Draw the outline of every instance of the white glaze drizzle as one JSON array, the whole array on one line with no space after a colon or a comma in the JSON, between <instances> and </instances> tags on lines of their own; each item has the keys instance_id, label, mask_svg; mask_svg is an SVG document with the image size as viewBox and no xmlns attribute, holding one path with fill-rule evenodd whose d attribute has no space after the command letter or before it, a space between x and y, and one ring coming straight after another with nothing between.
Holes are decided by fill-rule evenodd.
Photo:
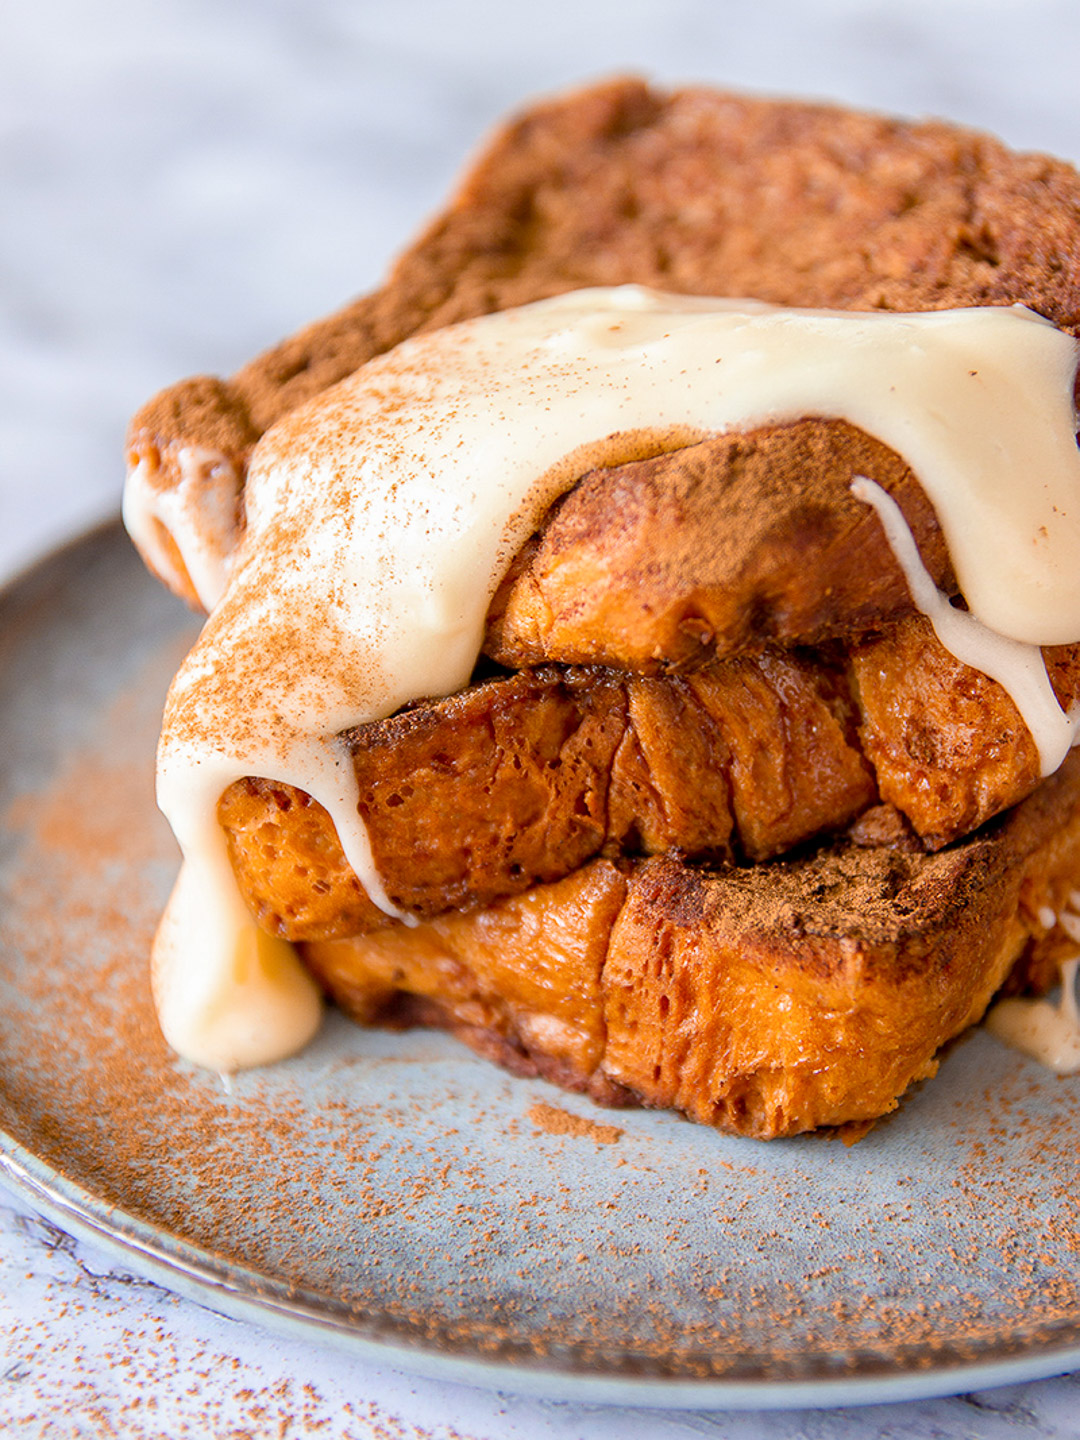
<instances>
[{"instance_id":1,"label":"white glaze drizzle","mask_svg":"<svg viewBox=\"0 0 1080 1440\"><path fill-rule=\"evenodd\" d=\"M1042 777L1056 772L1080 733L1080 715L1067 716L1052 690L1041 649L997 634L971 613L955 608L936 586L923 564L911 532L897 503L878 484L864 476L857 476L851 486L852 494L875 509L891 549L904 575L916 607L929 619L941 644L961 662L993 678L1009 693L1033 737L1039 753Z\"/></svg>"},{"instance_id":2,"label":"white glaze drizzle","mask_svg":"<svg viewBox=\"0 0 1080 1440\"><path fill-rule=\"evenodd\" d=\"M987 1029L1009 1046L1030 1056L1059 1075L1070 1075L1080 1072L1080 1011L1076 988L1080 956L1061 964L1061 994L1057 1005L1046 999L1007 998L998 1002L989 1012L985 1022Z\"/></svg>"},{"instance_id":3,"label":"white glaze drizzle","mask_svg":"<svg viewBox=\"0 0 1080 1440\"><path fill-rule=\"evenodd\" d=\"M488 602L506 565L551 502L587 468L669 448L702 434L809 416L848 419L904 455L935 504L967 602L983 620L1029 644L1080 638L1080 463L1072 433L1076 343L1021 307L912 315L783 311L759 304L673 296L628 287L576 293L416 337L277 424L256 447L246 485L247 528L220 602L170 692L159 756L159 797L187 856L155 945L155 984L165 1034L183 1054L222 1071L276 1057L300 1046L318 1023L314 988L287 945L253 933L233 882L215 810L223 789L249 773L290 782L317 798L331 813L348 860L373 898L389 909L357 811L355 779L337 732L387 714L417 696L448 694L467 683L480 646Z\"/></svg>"},{"instance_id":4,"label":"white glaze drizzle","mask_svg":"<svg viewBox=\"0 0 1080 1440\"><path fill-rule=\"evenodd\" d=\"M223 596L236 540L236 507L241 483L232 462L220 452L197 446L178 447L174 458L180 476L176 483L162 483L159 468L145 456L129 471L124 490L123 517L127 530L154 571L174 588L183 592L187 587L163 535L170 535L198 600L209 613Z\"/></svg>"}]
</instances>

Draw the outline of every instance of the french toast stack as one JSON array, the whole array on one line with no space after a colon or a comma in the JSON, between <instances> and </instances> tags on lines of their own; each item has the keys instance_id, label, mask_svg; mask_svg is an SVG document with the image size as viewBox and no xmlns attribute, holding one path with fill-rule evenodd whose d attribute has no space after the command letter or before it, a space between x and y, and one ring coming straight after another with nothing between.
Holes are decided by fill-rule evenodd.
<instances>
[{"instance_id":1,"label":"french toast stack","mask_svg":"<svg viewBox=\"0 0 1080 1440\"><path fill-rule=\"evenodd\" d=\"M935 584L958 593L936 514L903 458L850 424L813 418L720 436L580 477L513 560L488 613L484 653L471 686L346 733L377 870L393 904L419 924L388 919L349 869L326 811L297 789L257 775L230 786L218 805L239 887L261 926L293 943L336 1001L362 1023L442 1025L516 1072L541 1075L605 1102L672 1107L703 1123L764 1139L827 1126L856 1130L889 1111L910 1083L933 1073L939 1047L979 1018L1002 985L1047 987L1069 942L1058 922L1080 880L1080 765L1073 756L1046 781L1029 731L1001 685L952 658L917 611L875 513L849 493L854 476L869 475L898 502ZM913 310L1024 303L1075 336L1080 330L1080 179L1070 167L940 123L911 124L819 106L750 100L695 89L664 95L622 80L539 105L503 129L380 290L284 342L226 381L199 376L160 394L133 419L128 456L163 491L214 485L213 543L225 554L243 532L243 475L253 445L276 420L412 334L576 288L625 284L806 307ZM147 562L179 593L197 603L198 591L166 526ZM1065 709L1080 698L1080 646L1044 651L1054 692ZM236 500L221 508L222 475Z\"/></svg>"}]
</instances>

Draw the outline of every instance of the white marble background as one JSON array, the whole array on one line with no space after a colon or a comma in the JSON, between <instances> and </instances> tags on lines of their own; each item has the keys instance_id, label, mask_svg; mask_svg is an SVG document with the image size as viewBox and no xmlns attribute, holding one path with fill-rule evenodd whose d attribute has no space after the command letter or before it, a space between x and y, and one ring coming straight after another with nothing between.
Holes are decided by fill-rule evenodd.
<instances>
[{"instance_id":1,"label":"white marble background","mask_svg":"<svg viewBox=\"0 0 1080 1440\"><path fill-rule=\"evenodd\" d=\"M375 281L391 255L439 200L464 155L493 120L528 95L619 70L816 96L913 114L935 113L996 130L1013 144L1080 158L1080 8L1067 0L606 0L396 0L157 0L10 0L0 7L0 572L6 573L116 505L125 417L154 389L195 370L228 373L257 349ZM1051 1380L963 1398L820 1413L633 1416L624 1411L544 1404L411 1380L218 1318L124 1272L35 1219L21 1203L0 1191L0 1437L294 1437L314 1432L327 1437L604 1440L625 1435L728 1437L1070 1437L1080 1434L1080 1376Z\"/></svg>"}]
</instances>

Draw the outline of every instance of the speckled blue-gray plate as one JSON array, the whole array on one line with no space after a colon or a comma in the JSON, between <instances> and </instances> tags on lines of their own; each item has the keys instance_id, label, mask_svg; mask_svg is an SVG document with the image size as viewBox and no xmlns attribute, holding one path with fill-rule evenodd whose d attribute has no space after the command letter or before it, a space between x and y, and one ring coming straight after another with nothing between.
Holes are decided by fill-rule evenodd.
<instances>
[{"instance_id":1,"label":"speckled blue-gray plate","mask_svg":"<svg viewBox=\"0 0 1080 1440\"><path fill-rule=\"evenodd\" d=\"M177 859L152 800L152 755L164 687L193 632L193 620L146 576L117 528L108 526L61 552L12 584L0 600L0 1153L7 1177L59 1223L122 1255L130 1266L225 1313L320 1337L405 1370L557 1397L699 1407L834 1404L928 1395L1057 1373L1080 1365L1080 1080L1058 1081L978 1032L953 1047L939 1074L854 1148L815 1138L764 1145L722 1137L667 1115L602 1111L542 1084L513 1080L439 1034L364 1032L333 1017L303 1057L225 1082L174 1059L158 1037L147 997L145 953Z\"/></svg>"}]
</instances>

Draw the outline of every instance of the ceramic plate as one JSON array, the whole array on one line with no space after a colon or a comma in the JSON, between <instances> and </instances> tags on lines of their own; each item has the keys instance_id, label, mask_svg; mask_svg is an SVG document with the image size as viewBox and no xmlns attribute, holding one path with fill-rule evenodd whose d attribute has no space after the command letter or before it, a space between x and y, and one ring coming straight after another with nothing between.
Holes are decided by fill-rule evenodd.
<instances>
[{"instance_id":1,"label":"ceramic plate","mask_svg":"<svg viewBox=\"0 0 1080 1440\"><path fill-rule=\"evenodd\" d=\"M150 1007L145 963L154 924L176 869L175 847L153 804L152 760L164 688L195 629L191 617L146 576L117 527L107 526L59 553L11 585L0 601L0 1150L7 1177L58 1223L122 1255L130 1266L222 1312L337 1343L400 1369L562 1398L708 1407L832 1404L930 1395L1061 1372L1080 1365L1079 1080L1057 1080L978 1032L952 1047L939 1075L852 1149L819 1137L764 1145L717 1135L664 1114L603 1111L541 1083L514 1080L440 1034L361 1031L333 1016L304 1056L227 1082L177 1061L160 1041Z\"/></svg>"}]
</instances>

